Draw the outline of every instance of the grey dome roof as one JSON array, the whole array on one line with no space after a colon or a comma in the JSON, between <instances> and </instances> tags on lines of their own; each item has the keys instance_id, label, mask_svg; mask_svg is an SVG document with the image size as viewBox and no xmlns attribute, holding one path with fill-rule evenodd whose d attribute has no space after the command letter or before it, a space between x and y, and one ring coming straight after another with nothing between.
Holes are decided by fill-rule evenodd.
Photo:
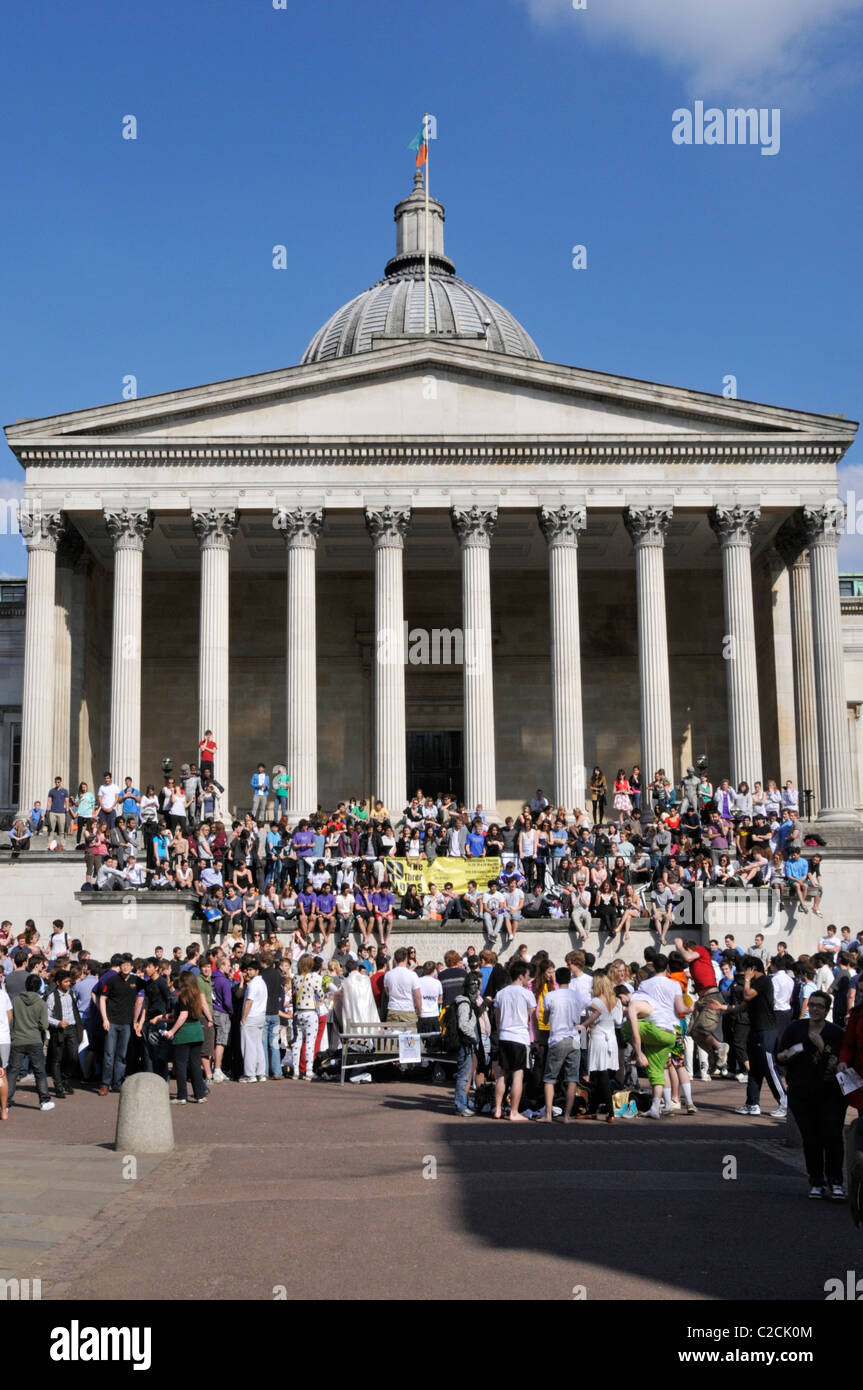
<instances>
[{"instance_id":1,"label":"grey dome roof","mask_svg":"<svg viewBox=\"0 0 863 1390\"><path fill-rule=\"evenodd\" d=\"M389 338L424 337L425 301L424 273L425 251L425 203L420 174L416 173L414 192L395 207L397 239L396 254L385 267L385 277L340 308L317 332L302 355L302 365L370 351L379 343ZM437 200L429 199L429 336L461 341L499 353L540 360L542 355L527 332L508 310L456 275L454 265L443 253L444 208Z\"/></svg>"}]
</instances>

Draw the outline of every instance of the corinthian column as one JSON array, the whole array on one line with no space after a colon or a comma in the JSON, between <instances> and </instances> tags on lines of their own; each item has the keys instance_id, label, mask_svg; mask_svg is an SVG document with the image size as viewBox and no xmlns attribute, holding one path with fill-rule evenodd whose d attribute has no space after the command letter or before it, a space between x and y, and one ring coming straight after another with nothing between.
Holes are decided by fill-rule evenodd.
<instances>
[{"instance_id":1,"label":"corinthian column","mask_svg":"<svg viewBox=\"0 0 863 1390\"><path fill-rule=\"evenodd\" d=\"M54 717L53 748L54 771L62 776L64 784L70 791L77 791L77 766L72 766L72 721L73 628L77 626L74 611L76 593L75 570L83 552L83 543L77 533L68 531L58 546L56 558L55 642L53 712Z\"/></svg>"},{"instance_id":2,"label":"corinthian column","mask_svg":"<svg viewBox=\"0 0 863 1390\"><path fill-rule=\"evenodd\" d=\"M214 763L214 775L223 788L223 805L230 807L229 781L230 761L229 699L230 693L229 664L229 583L231 542L238 523L237 509L220 510L212 507L191 512L192 524L199 542L201 551L200 621L198 699L199 737L209 728L218 747Z\"/></svg>"},{"instance_id":3,"label":"corinthian column","mask_svg":"<svg viewBox=\"0 0 863 1390\"><path fill-rule=\"evenodd\" d=\"M276 507L272 525L283 533L287 550L287 647L286 670L286 766L289 777L288 814L292 824L317 810L316 627L315 556L317 539L323 523L323 509Z\"/></svg>"},{"instance_id":4,"label":"corinthian column","mask_svg":"<svg viewBox=\"0 0 863 1390\"><path fill-rule=\"evenodd\" d=\"M142 572L144 541L153 528L153 514L146 508L134 509L125 508L115 511L105 510L105 524L113 542L114 560L110 737L110 769L114 782L121 786L125 777L130 776L135 786L140 784L141 692Z\"/></svg>"},{"instance_id":5,"label":"corinthian column","mask_svg":"<svg viewBox=\"0 0 863 1390\"><path fill-rule=\"evenodd\" d=\"M624 509L623 520L635 548L637 589L639 677L641 724L641 764L646 785L661 767L670 781L674 780L664 566L664 545L672 514L671 508L631 507Z\"/></svg>"},{"instance_id":6,"label":"corinthian column","mask_svg":"<svg viewBox=\"0 0 863 1390\"><path fill-rule=\"evenodd\" d=\"M37 799L44 804L56 770L53 763L53 712L55 645L55 587L57 546L65 522L61 511L43 513L38 506L29 507L25 502L19 516L20 529L28 554L27 590L23 684L19 808L25 814Z\"/></svg>"},{"instance_id":7,"label":"corinthian column","mask_svg":"<svg viewBox=\"0 0 863 1390\"><path fill-rule=\"evenodd\" d=\"M807 506L803 508L802 524L809 547L811 582L816 701L821 778L819 820L856 820L850 774L838 572L838 543L844 529L845 505L838 498L819 506Z\"/></svg>"},{"instance_id":8,"label":"corinthian column","mask_svg":"<svg viewBox=\"0 0 863 1390\"><path fill-rule=\"evenodd\" d=\"M787 567L790 581L792 653L794 677L795 716L799 789L812 791L816 807L819 803L820 781L812 608L812 593L809 554L801 517L799 512L788 519L777 534L776 545Z\"/></svg>"},{"instance_id":9,"label":"corinthian column","mask_svg":"<svg viewBox=\"0 0 863 1390\"><path fill-rule=\"evenodd\" d=\"M365 522L374 546L375 568L375 614L376 636L375 689L374 796L381 799L394 818L403 808L407 794L403 577L404 539L411 521L410 509L396 509L386 506L378 510L366 508Z\"/></svg>"},{"instance_id":10,"label":"corinthian column","mask_svg":"<svg viewBox=\"0 0 863 1390\"><path fill-rule=\"evenodd\" d=\"M750 787L762 778L760 728L751 567L751 540L760 520L760 507L736 505L714 507L709 514L709 523L720 541L722 558L725 625L723 656L726 661L729 735L730 777L735 788L744 780Z\"/></svg>"},{"instance_id":11,"label":"corinthian column","mask_svg":"<svg viewBox=\"0 0 863 1390\"><path fill-rule=\"evenodd\" d=\"M562 505L556 508L542 507L539 511L539 522L548 544L550 591L552 700L553 704L552 743L554 797L556 804L570 808L583 803L585 785L578 579L578 537L586 528L586 508Z\"/></svg>"},{"instance_id":12,"label":"corinthian column","mask_svg":"<svg viewBox=\"0 0 863 1390\"><path fill-rule=\"evenodd\" d=\"M497 508L474 505L466 509L454 506L451 510L451 519L461 546L462 569L464 732L465 803L471 813L479 803L487 813L493 813L496 802L494 706L491 632L490 559L491 538L497 518Z\"/></svg>"}]
</instances>

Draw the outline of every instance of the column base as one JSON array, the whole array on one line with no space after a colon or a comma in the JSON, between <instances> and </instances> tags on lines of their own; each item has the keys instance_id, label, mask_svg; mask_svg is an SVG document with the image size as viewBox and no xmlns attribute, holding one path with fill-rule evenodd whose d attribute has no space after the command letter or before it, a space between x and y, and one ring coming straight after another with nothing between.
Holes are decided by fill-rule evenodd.
<instances>
[{"instance_id":1,"label":"column base","mask_svg":"<svg viewBox=\"0 0 863 1390\"><path fill-rule=\"evenodd\" d=\"M816 823L825 822L858 826L863 834L863 821L853 808L834 808L826 807L819 810L815 818Z\"/></svg>"}]
</instances>

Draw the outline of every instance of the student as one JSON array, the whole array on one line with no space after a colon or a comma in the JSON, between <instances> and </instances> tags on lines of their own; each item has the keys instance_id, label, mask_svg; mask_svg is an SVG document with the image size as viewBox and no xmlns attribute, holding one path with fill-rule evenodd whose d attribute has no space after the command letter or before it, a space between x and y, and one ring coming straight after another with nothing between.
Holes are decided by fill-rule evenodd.
<instances>
[{"instance_id":1,"label":"student","mask_svg":"<svg viewBox=\"0 0 863 1390\"><path fill-rule=\"evenodd\" d=\"M510 983L497 994L494 1002L498 1028L498 1056L502 1075L496 1079L493 1118L501 1119L505 1093L510 1088L510 1122L528 1121L519 1112L525 1070L527 1066L530 1043L530 1018L536 1007L537 1002L530 988L530 968L524 961L515 961L510 968Z\"/></svg>"}]
</instances>

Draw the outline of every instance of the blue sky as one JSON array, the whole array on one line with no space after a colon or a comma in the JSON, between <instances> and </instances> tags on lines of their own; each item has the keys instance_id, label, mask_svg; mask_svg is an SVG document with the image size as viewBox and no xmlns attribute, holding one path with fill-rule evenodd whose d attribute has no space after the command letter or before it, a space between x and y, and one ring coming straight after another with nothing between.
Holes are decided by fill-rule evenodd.
<instances>
[{"instance_id":1,"label":"blue sky","mask_svg":"<svg viewBox=\"0 0 863 1390\"><path fill-rule=\"evenodd\" d=\"M392 206L412 188L410 141L426 108L438 118L430 186L447 207L446 245L460 273L514 311L550 360L716 392L733 373L740 397L861 418L860 142L863 0L591 0L578 12L569 0L448 0L417 9L389 0L288 0L284 11L268 0L150 0L144 5L5 0L0 27L6 61L0 99L4 146L0 421L120 400L124 375L135 374L140 396L294 363L321 322L340 304L380 277L393 245ZM671 140L672 112L695 102L781 108L781 152L765 157L757 147L677 146ZM26 558L18 537L0 537L0 573L23 574ZM863 446L856 445L846 467L845 482L863 499ZM0 483L8 496L22 474L2 443ZM840 564L863 569L863 537L843 540ZM588 269L572 270L574 244L588 246ZM273 245L287 245L287 270L272 269ZM123 117L137 117L138 139L121 139Z\"/></svg>"}]
</instances>

